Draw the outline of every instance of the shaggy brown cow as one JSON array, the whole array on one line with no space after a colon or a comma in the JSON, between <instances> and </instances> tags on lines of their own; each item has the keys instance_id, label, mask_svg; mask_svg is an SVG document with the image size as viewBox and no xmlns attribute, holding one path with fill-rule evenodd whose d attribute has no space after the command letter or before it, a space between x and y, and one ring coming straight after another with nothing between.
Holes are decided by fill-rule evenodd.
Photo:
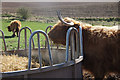
<instances>
[{"instance_id":1,"label":"shaggy brown cow","mask_svg":"<svg viewBox=\"0 0 120 80\"><path fill-rule=\"evenodd\" d=\"M65 45L66 43L66 34L67 30L71 27L76 27L78 29L79 25L80 26L82 27L83 37L83 49L84 57L83 64L83 68L89 71L94 75L96 80L100 79L101 80L102 80L107 73L112 72L116 73L120 73L120 29L118 29L118 26L111 27L93 26L76 21L70 18L66 18L62 19L59 15L59 18L61 22L59 22L53 26L53 27L49 33L48 32L49 37L54 43L61 44Z\"/></svg>"},{"instance_id":2,"label":"shaggy brown cow","mask_svg":"<svg viewBox=\"0 0 120 80\"><path fill-rule=\"evenodd\" d=\"M12 36L14 37L15 36L15 32L17 32L17 38L18 36L21 25L21 22L17 20L13 20L15 21L11 21L10 26L7 27L9 32L11 32L12 30L13 34Z\"/></svg>"}]
</instances>

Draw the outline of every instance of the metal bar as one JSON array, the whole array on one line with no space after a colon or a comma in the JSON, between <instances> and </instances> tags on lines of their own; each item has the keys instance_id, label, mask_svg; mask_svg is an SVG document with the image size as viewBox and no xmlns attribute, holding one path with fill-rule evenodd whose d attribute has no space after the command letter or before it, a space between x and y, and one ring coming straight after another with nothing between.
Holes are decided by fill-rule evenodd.
<instances>
[{"instance_id":1,"label":"metal bar","mask_svg":"<svg viewBox=\"0 0 120 80\"><path fill-rule=\"evenodd\" d=\"M53 26L52 27L51 25L47 27L45 31L47 34L47 31L50 27L50 31Z\"/></svg>"},{"instance_id":2,"label":"metal bar","mask_svg":"<svg viewBox=\"0 0 120 80\"><path fill-rule=\"evenodd\" d=\"M79 26L79 33L80 45L80 49L81 57L80 55L81 58L81 62L83 59L83 45L82 32L82 28L83 27ZM82 68L80 68L81 75L82 73L83 74ZM81 80L83 80L83 75L82 75L81 76ZM81 65L82 67L82 62Z\"/></svg>"},{"instance_id":3,"label":"metal bar","mask_svg":"<svg viewBox=\"0 0 120 80\"><path fill-rule=\"evenodd\" d=\"M45 31L47 34L47 32L50 27L50 31L53 26L52 27L51 25L47 27ZM52 41L50 41L51 43L51 49L52 47ZM46 47L46 40L45 42L45 49Z\"/></svg>"},{"instance_id":4,"label":"metal bar","mask_svg":"<svg viewBox=\"0 0 120 80\"><path fill-rule=\"evenodd\" d=\"M65 62L68 62L69 50L69 40L70 28L69 29L67 32L66 39L66 58Z\"/></svg>"},{"instance_id":5,"label":"metal bar","mask_svg":"<svg viewBox=\"0 0 120 80\"><path fill-rule=\"evenodd\" d=\"M77 75L76 71L77 73L76 68L76 62L75 55L76 57L75 52L75 43L76 45L77 51L77 55L79 53L78 46L79 48L79 44L77 43L79 43L78 38L78 32L76 28L72 27L68 29L66 39L66 62L68 62L69 54L69 38L70 40L70 46L72 51L71 52L71 58L74 62L73 75L74 78L77 78L76 73ZM75 39L76 36L76 44L75 42L74 38ZM80 70L80 72L81 72L81 71Z\"/></svg>"},{"instance_id":6,"label":"metal bar","mask_svg":"<svg viewBox=\"0 0 120 80\"><path fill-rule=\"evenodd\" d=\"M82 58L83 56L83 45L82 32L82 28L83 27L79 26L79 30L80 40L80 49L81 53L80 51Z\"/></svg>"},{"instance_id":7,"label":"metal bar","mask_svg":"<svg viewBox=\"0 0 120 80\"><path fill-rule=\"evenodd\" d=\"M1 29L0 31L2 34L3 41L4 43L5 51L7 51L6 42L5 43L4 33Z\"/></svg>"},{"instance_id":8,"label":"metal bar","mask_svg":"<svg viewBox=\"0 0 120 80\"><path fill-rule=\"evenodd\" d=\"M37 33L38 43L38 51L39 59L40 69L42 65L42 59L40 51L40 38L39 33Z\"/></svg>"},{"instance_id":9,"label":"metal bar","mask_svg":"<svg viewBox=\"0 0 120 80\"><path fill-rule=\"evenodd\" d=\"M27 35L26 28L24 29L25 31L24 35L25 33L25 51L27 48Z\"/></svg>"},{"instance_id":10,"label":"metal bar","mask_svg":"<svg viewBox=\"0 0 120 80\"><path fill-rule=\"evenodd\" d=\"M70 34L74 34L75 33L76 36L76 44L78 44L76 47L77 47L77 53L79 53L79 51L80 51L81 55L79 56L80 59L83 59L82 28L80 26L79 29L80 31L78 32L77 29L73 27L69 28L67 32L67 36L66 36L66 63L68 61L68 58L69 58L69 39L70 37L69 36L70 36ZM71 39L74 39L74 36L71 36ZM72 49L72 53L74 52L74 49ZM79 43L79 39L80 39L80 44L78 44ZM80 50L79 50L79 46L80 46ZM73 44L73 41L71 42ZM70 45L71 48L71 45ZM79 34L78 33L79 33ZM78 36L79 35L79 36ZM79 38L78 38L79 37Z\"/></svg>"},{"instance_id":11,"label":"metal bar","mask_svg":"<svg viewBox=\"0 0 120 80\"><path fill-rule=\"evenodd\" d=\"M35 47L33 38L32 37L33 49L35 48ZM32 30L28 27L26 27L30 32L32 35Z\"/></svg>"},{"instance_id":12,"label":"metal bar","mask_svg":"<svg viewBox=\"0 0 120 80\"><path fill-rule=\"evenodd\" d=\"M31 43L32 37L36 34L40 33L44 35L47 43L48 45L49 58L50 62L50 66L54 65L53 64L53 62L51 52L48 38L47 34L43 31L41 30L36 30L38 31L34 31L31 35L29 39L29 52L28 59L29 57L28 66L28 70L30 70L31 64Z\"/></svg>"},{"instance_id":13,"label":"metal bar","mask_svg":"<svg viewBox=\"0 0 120 80\"><path fill-rule=\"evenodd\" d=\"M20 47L20 34L21 30L19 31L18 42L18 51Z\"/></svg>"},{"instance_id":14,"label":"metal bar","mask_svg":"<svg viewBox=\"0 0 120 80\"><path fill-rule=\"evenodd\" d=\"M70 35L70 54L69 52L70 56L69 56L71 61L72 59L73 61L72 56L73 58L72 51L73 51L72 48L72 43L71 45L72 41L72 37Z\"/></svg>"},{"instance_id":15,"label":"metal bar","mask_svg":"<svg viewBox=\"0 0 120 80\"><path fill-rule=\"evenodd\" d=\"M75 32L77 38L78 33L77 35L78 32L76 28L72 27L68 29L66 37L66 62L68 62L69 56L69 44L70 34L73 34L73 36L71 36L71 40L73 37L74 40L74 34ZM75 51L75 49L73 49L71 50ZM73 40L72 41L72 43L74 43ZM72 47L71 43L70 46ZM77 40L76 39L76 41L77 41ZM73 47L74 47L74 46L73 45ZM74 53L75 53L76 52L74 52Z\"/></svg>"},{"instance_id":16,"label":"metal bar","mask_svg":"<svg viewBox=\"0 0 120 80\"><path fill-rule=\"evenodd\" d=\"M51 25L47 27L45 31L47 34L47 32L50 27L50 31L53 26L52 27ZM50 41L51 45L51 50L52 48L52 41ZM46 47L46 40L45 42L45 49Z\"/></svg>"},{"instance_id":17,"label":"metal bar","mask_svg":"<svg viewBox=\"0 0 120 80\"><path fill-rule=\"evenodd\" d=\"M31 40L33 35L31 34L30 38L29 39L29 49L28 62L28 70L30 70L31 64Z\"/></svg>"},{"instance_id":18,"label":"metal bar","mask_svg":"<svg viewBox=\"0 0 120 80\"><path fill-rule=\"evenodd\" d=\"M74 31L71 35L71 43L72 47L71 45L72 49L72 58L74 61L75 57L75 44L74 35Z\"/></svg>"},{"instance_id":19,"label":"metal bar","mask_svg":"<svg viewBox=\"0 0 120 80\"><path fill-rule=\"evenodd\" d=\"M50 60L50 66L54 65L53 64L53 60L52 59L50 47L48 39L48 37L46 37L48 45L49 56Z\"/></svg>"},{"instance_id":20,"label":"metal bar","mask_svg":"<svg viewBox=\"0 0 120 80\"><path fill-rule=\"evenodd\" d=\"M79 39L80 34L79 36L79 30L78 33L77 31L78 35L76 35L76 44L77 54L77 58L79 58L80 54L79 56L80 50L79 46L80 48L79 42L80 44L80 37ZM78 45L77 46L77 44L78 44Z\"/></svg>"},{"instance_id":21,"label":"metal bar","mask_svg":"<svg viewBox=\"0 0 120 80\"><path fill-rule=\"evenodd\" d=\"M23 29L26 29L24 30L28 29L32 35L32 30L28 27L25 27L21 28L19 32L18 43L18 51L20 47L20 34ZM27 44L27 35L25 32L26 38L25 36L26 41L25 39L25 44ZM34 44L34 40L32 38L33 48L34 50L35 45ZM27 45L24 47L26 47L25 50L27 47Z\"/></svg>"}]
</instances>

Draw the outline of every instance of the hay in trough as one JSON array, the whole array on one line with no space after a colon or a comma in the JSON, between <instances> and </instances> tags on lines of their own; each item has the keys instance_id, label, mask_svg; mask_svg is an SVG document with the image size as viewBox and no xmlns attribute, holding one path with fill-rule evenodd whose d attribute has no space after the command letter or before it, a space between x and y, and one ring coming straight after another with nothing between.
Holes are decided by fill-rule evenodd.
<instances>
[{"instance_id":1,"label":"hay in trough","mask_svg":"<svg viewBox=\"0 0 120 80\"><path fill-rule=\"evenodd\" d=\"M7 72L12 71L23 70L28 69L28 57L22 57L21 55L21 57L17 55L0 55L0 60L1 58L0 62L1 68L1 72ZM31 67L32 68L39 68L40 67L39 63L35 62L32 58Z\"/></svg>"}]
</instances>

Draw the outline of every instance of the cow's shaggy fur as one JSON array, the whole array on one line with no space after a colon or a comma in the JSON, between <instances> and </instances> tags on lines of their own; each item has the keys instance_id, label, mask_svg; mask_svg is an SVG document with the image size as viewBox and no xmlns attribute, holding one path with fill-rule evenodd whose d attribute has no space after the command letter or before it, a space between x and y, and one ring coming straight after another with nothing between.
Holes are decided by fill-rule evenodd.
<instances>
[{"instance_id":1,"label":"cow's shaggy fur","mask_svg":"<svg viewBox=\"0 0 120 80\"><path fill-rule=\"evenodd\" d=\"M54 43L61 44L65 45L66 43L66 34L67 30L71 27L76 27L78 30L78 26L80 26L82 27L83 37L83 47L84 57L83 64L83 68L89 71L94 75L96 79L103 79L106 74L110 72L120 73L120 29L118 29L118 26L111 27L95 26L91 26L91 25L76 21L70 18L65 18L64 21L69 22L73 21L75 25L73 26L68 25L61 22L59 22L53 26L52 30L48 33L49 37Z\"/></svg>"},{"instance_id":2,"label":"cow's shaggy fur","mask_svg":"<svg viewBox=\"0 0 120 80\"><path fill-rule=\"evenodd\" d=\"M14 21L11 21L10 25L7 27L9 32L11 32L12 30L13 34L12 36L14 37L15 35L15 31L17 33L17 37L18 37L19 31L21 27L21 22L17 20L12 20Z\"/></svg>"}]
</instances>

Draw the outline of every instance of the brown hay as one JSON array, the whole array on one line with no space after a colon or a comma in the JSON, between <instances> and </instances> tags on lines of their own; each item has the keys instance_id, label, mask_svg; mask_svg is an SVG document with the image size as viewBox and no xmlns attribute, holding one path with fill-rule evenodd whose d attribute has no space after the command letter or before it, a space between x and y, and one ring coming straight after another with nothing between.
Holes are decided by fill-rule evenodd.
<instances>
[{"instance_id":1,"label":"brown hay","mask_svg":"<svg viewBox=\"0 0 120 80\"><path fill-rule=\"evenodd\" d=\"M1 72L7 72L11 71L24 70L28 68L28 58L26 57L21 57L17 55L0 55L0 59L1 59L0 63L1 67ZM37 68L41 66L32 59L31 66L31 68Z\"/></svg>"}]
</instances>

